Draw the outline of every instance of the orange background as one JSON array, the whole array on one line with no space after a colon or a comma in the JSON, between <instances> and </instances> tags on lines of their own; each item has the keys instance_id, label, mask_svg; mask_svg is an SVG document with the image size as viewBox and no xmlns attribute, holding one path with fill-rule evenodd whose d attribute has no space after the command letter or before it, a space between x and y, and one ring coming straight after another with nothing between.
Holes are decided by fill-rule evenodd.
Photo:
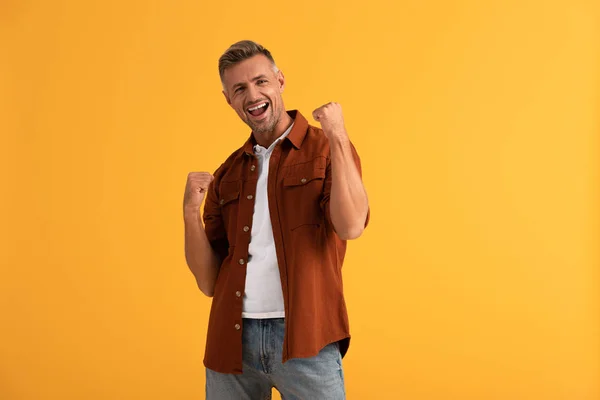
<instances>
[{"instance_id":1,"label":"orange background","mask_svg":"<svg viewBox=\"0 0 600 400\"><path fill-rule=\"evenodd\" d=\"M250 133L221 95L216 60L232 42L252 38L269 47L287 78L286 105L309 115L313 109L331 100L343 105L349 132L361 156L373 217L363 237L351 243L344 272L354 342L345 360L348 399L464 400L469 399L579 400L600 398L600 240L599 190L600 54L599 3L592 1L436 1L300 2L102 1L4 1L0 3L0 220L0 398L4 400L71 399L199 399L204 397L203 351L210 300L200 293L184 261L181 201L188 171L213 171Z\"/></svg>"}]
</instances>

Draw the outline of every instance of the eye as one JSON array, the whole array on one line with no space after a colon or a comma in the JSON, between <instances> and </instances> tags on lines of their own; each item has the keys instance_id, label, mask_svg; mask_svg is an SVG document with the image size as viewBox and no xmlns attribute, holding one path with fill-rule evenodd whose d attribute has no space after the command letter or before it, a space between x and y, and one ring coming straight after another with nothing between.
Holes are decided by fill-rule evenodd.
<instances>
[{"instance_id":1,"label":"eye","mask_svg":"<svg viewBox=\"0 0 600 400\"><path fill-rule=\"evenodd\" d=\"M267 80L262 79L257 81L259 85L260 84L267 83Z\"/></svg>"},{"instance_id":2,"label":"eye","mask_svg":"<svg viewBox=\"0 0 600 400\"><path fill-rule=\"evenodd\" d=\"M243 87L237 87L239 88L235 89L235 93L237 93L243 90Z\"/></svg>"}]
</instances>

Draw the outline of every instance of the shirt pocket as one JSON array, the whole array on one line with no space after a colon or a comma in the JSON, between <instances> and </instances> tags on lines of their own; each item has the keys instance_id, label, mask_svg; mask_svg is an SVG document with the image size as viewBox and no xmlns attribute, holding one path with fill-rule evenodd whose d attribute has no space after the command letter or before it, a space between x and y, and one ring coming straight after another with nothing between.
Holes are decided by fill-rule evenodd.
<instances>
[{"instance_id":1,"label":"shirt pocket","mask_svg":"<svg viewBox=\"0 0 600 400\"><path fill-rule=\"evenodd\" d=\"M326 172L325 168L320 168L309 164L308 166L294 171L292 175L283 177L283 196L285 219L288 223L289 229L294 230L302 226L307 225L320 226L323 222L323 217L320 205L320 201L323 195L323 191Z\"/></svg>"},{"instance_id":2,"label":"shirt pocket","mask_svg":"<svg viewBox=\"0 0 600 400\"><path fill-rule=\"evenodd\" d=\"M236 238L235 235L238 216L240 192L238 184L228 184L222 186L219 199L219 204L229 244L234 247Z\"/></svg>"},{"instance_id":3,"label":"shirt pocket","mask_svg":"<svg viewBox=\"0 0 600 400\"><path fill-rule=\"evenodd\" d=\"M235 201L239 200L239 190L238 190L227 193L223 193L219 201L219 205L223 208L227 205L233 201Z\"/></svg>"}]
</instances>

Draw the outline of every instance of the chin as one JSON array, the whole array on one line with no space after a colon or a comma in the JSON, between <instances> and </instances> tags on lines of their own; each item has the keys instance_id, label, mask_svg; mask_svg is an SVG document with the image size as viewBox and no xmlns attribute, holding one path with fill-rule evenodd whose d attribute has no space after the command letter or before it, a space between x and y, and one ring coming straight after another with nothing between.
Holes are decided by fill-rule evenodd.
<instances>
[{"instance_id":1,"label":"chin","mask_svg":"<svg viewBox=\"0 0 600 400\"><path fill-rule=\"evenodd\" d=\"M274 130L276 125L277 125L277 121L273 121L272 117L271 120L260 124L261 125L256 125L252 123L247 124L252 128L252 129L254 133L261 134L270 132Z\"/></svg>"}]
</instances>

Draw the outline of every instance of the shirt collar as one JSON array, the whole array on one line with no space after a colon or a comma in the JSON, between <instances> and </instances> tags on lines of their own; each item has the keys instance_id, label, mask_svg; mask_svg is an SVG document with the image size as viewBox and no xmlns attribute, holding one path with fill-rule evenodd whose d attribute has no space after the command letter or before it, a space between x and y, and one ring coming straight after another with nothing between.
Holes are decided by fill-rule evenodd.
<instances>
[{"instance_id":1,"label":"shirt collar","mask_svg":"<svg viewBox=\"0 0 600 400\"><path fill-rule=\"evenodd\" d=\"M285 138L281 137L282 140L289 140L296 149L300 149L306 135L309 125L305 117L297 110L291 110L286 112L294 121L291 129ZM243 147L244 152L249 155L253 155L254 151L254 147L257 143L252 133L246 142Z\"/></svg>"},{"instance_id":2,"label":"shirt collar","mask_svg":"<svg viewBox=\"0 0 600 400\"><path fill-rule=\"evenodd\" d=\"M285 139L289 134L293 127L296 121L292 120L292 124L286 130L286 131L271 144L268 149L266 149L260 145L256 143L253 147L255 153L256 153L261 150L264 149L266 154L270 153L277 144L279 142Z\"/></svg>"}]
</instances>

